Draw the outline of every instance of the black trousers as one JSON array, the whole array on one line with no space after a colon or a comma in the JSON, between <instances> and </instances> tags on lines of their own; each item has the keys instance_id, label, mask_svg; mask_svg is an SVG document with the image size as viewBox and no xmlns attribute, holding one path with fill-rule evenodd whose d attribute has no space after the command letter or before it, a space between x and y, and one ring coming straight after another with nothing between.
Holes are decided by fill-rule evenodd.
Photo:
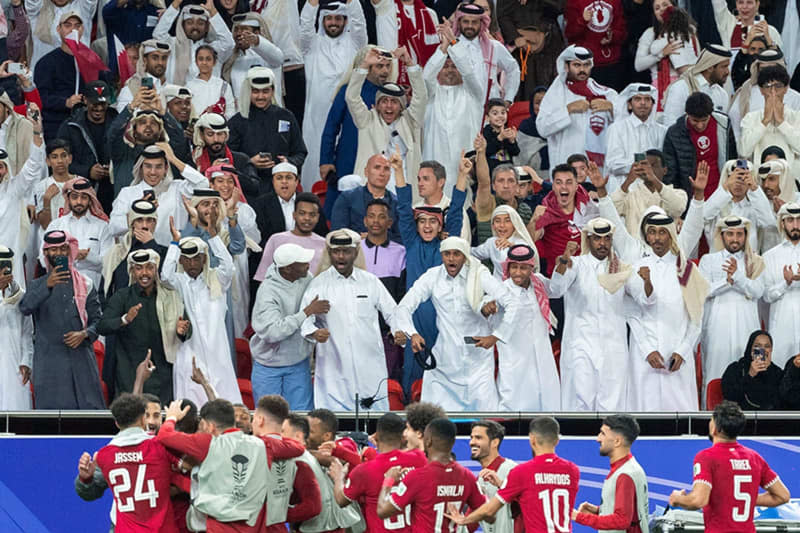
<instances>
[{"instance_id":1,"label":"black trousers","mask_svg":"<svg viewBox=\"0 0 800 533\"><path fill-rule=\"evenodd\" d=\"M284 106L294 114L300 126L302 127L304 112L306 85L306 81L304 68L299 68L294 70L284 71L284 85L285 89Z\"/></svg>"}]
</instances>

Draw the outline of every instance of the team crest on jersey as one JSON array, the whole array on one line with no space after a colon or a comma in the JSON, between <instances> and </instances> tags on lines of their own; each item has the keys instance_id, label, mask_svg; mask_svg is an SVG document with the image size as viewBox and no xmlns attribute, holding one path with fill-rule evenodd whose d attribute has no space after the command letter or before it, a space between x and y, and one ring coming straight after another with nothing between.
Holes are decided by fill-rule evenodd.
<instances>
[{"instance_id":1,"label":"team crest on jersey","mask_svg":"<svg viewBox=\"0 0 800 533\"><path fill-rule=\"evenodd\" d=\"M247 495L244 491L245 482L247 477L247 472L249 460L245 455L238 454L231 457L231 462L233 474L234 484L231 496L234 502L240 502L245 500Z\"/></svg>"},{"instance_id":2,"label":"team crest on jersey","mask_svg":"<svg viewBox=\"0 0 800 533\"><path fill-rule=\"evenodd\" d=\"M589 27L592 31L600 33L605 32L608 30L613 18L613 6L609 3L603 0L595 0L588 8L592 10L592 17L588 24Z\"/></svg>"},{"instance_id":3,"label":"team crest on jersey","mask_svg":"<svg viewBox=\"0 0 800 533\"><path fill-rule=\"evenodd\" d=\"M606 121L605 117L595 114L590 117L589 122L590 128L596 135L600 135L606 127Z\"/></svg>"},{"instance_id":4,"label":"team crest on jersey","mask_svg":"<svg viewBox=\"0 0 800 533\"><path fill-rule=\"evenodd\" d=\"M699 475L701 471L701 467L700 463L694 463L693 468L693 472L694 476L695 476Z\"/></svg>"},{"instance_id":5,"label":"team crest on jersey","mask_svg":"<svg viewBox=\"0 0 800 533\"><path fill-rule=\"evenodd\" d=\"M710 146L710 140L707 136L703 135L703 136L699 137L697 142L698 146L701 150L707 150Z\"/></svg>"}]
</instances>

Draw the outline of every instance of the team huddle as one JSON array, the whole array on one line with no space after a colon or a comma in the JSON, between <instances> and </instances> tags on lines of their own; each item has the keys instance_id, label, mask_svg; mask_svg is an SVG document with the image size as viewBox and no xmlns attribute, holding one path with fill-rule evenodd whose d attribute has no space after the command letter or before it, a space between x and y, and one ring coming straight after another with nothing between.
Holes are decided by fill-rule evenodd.
<instances>
[{"instance_id":1,"label":"team huddle","mask_svg":"<svg viewBox=\"0 0 800 533\"><path fill-rule=\"evenodd\" d=\"M404 419L394 412L381 416L369 445L347 437L337 438L338 422L333 412L317 408L304 417L290 412L288 402L278 395L261 396L253 416L221 398L207 402L198 412L192 402L176 400L169 405L162 425L159 404L144 396L125 393L112 402L111 411L120 432L93 456L85 452L79 462L75 489L84 500L96 499L109 487L115 496L110 518L116 533L198 531L223 532L299 531L311 533L339 531L453 533L457 526L477 524L489 532L571 532L573 522L601 530L649 532L649 505L646 473L630 451L639 434L638 422L628 415L612 415L603 420L597 439L600 455L609 458L610 470L602 486L602 502L576 505L580 476L579 465L556 454L561 429L554 418L543 416L531 420L528 437L534 458L520 465L499 455L504 433L503 425L489 419L471 423L470 456L482 466L477 476L458 463L452 451L457 437L457 427L436 404L411 404ZM692 491L673 491L669 505L691 510L702 509L707 533L754 533L754 507L775 507L789 501L789 490L758 453L736 442L745 425L745 415L734 402L719 403L708 426L713 445L695 455Z\"/></svg>"}]
</instances>

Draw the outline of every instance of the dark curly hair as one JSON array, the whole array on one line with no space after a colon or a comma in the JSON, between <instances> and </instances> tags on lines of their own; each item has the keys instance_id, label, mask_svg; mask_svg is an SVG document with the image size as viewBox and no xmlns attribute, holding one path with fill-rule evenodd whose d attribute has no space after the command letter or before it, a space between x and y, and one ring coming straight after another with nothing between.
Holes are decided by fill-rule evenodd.
<instances>
[{"instance_id":1,"label":"dark curly hair","mask_svg":"<svg viewBox=\"0 0 800 533\"><path fill-rule=\"evenodd\" d=\"M694 32L692 28L696 27L696 23L692 18L687 11L676 6L673 6L671 15L666 23L659 22L653 13L653 25L654 35L657 37L665 36L674 38L677 37L686 42L690 42Z\"/></svg>"}]
</instances>

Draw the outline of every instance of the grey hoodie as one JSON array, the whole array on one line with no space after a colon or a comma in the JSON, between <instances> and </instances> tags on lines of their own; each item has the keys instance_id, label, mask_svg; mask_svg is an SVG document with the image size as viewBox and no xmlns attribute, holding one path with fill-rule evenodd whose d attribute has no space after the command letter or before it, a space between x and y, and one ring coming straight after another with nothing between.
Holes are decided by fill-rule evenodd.
<instances>
[{"instance_id":1,"label":"grey hoodie","mask_svg":"<svg viewBox=\"0 0 800 533\"><path fill-rule=\"evenodd\" d=\"M300 334L300 327L307 315L300 308L300 303L305 290L313 278L309 275L294 282L289 282L280 275L276 266L272 264L268 268L265 278L258 290L252 314L251 324L256 334L250 339L250 346L253 359L261 365L273 367L280 367L292 365L301 362L310 355L313 345Z\"/></svg>"}]
</instances>

